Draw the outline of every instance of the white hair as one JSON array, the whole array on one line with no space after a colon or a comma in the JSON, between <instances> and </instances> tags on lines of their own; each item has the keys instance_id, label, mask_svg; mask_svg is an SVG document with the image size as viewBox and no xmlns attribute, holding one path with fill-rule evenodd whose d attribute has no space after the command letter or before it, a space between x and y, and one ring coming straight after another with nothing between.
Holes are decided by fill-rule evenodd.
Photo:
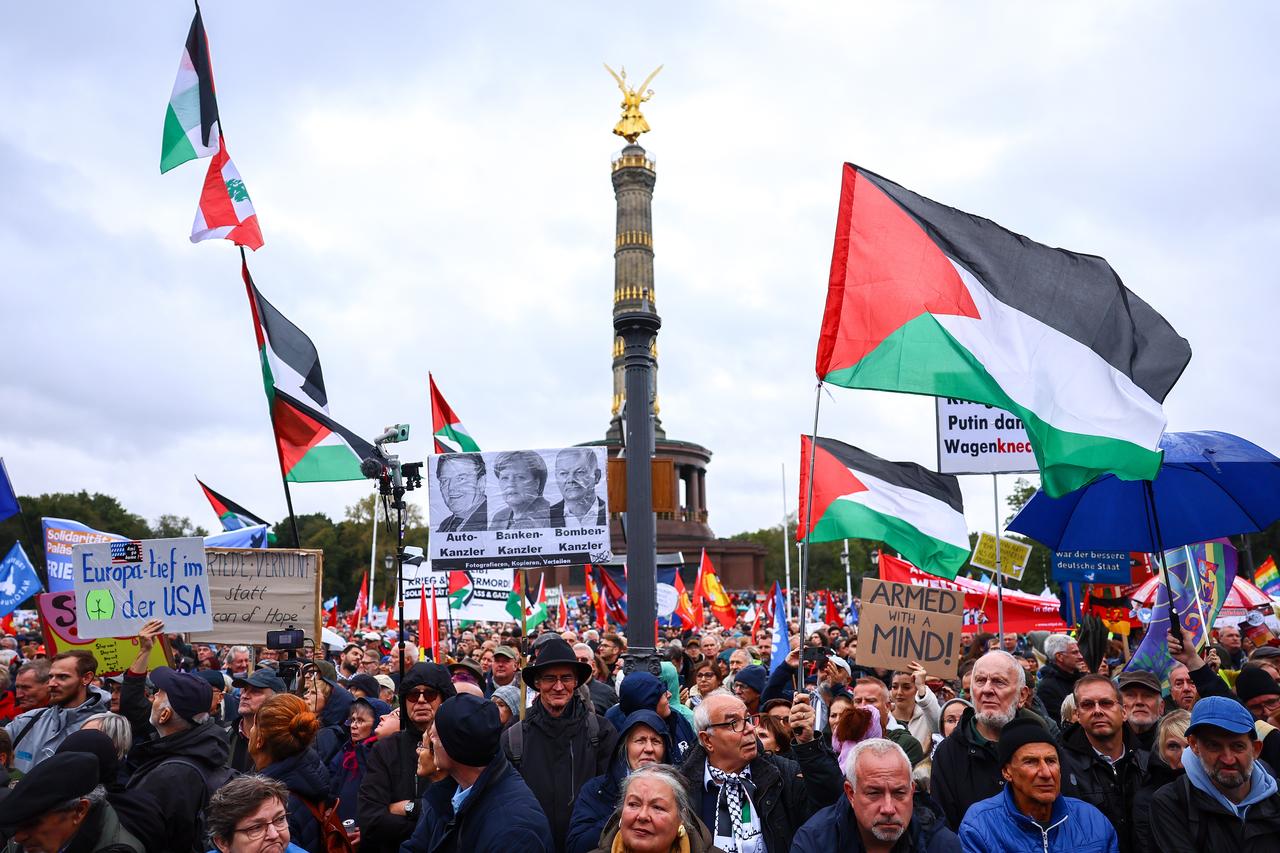
<instances>
[{"instance_id":1,"label":"white hair","mask_svg":"<svg viewBox=\"0 0 1280 853\"><path fill-rule=\"evenodd\" d=\"M681 823L690 826L695 825L691 802L684 778L676 768L665 764L650 764L629 773L621 783L618 805L620 809L631 787L635 782L650 779L662 782L668 786L676 802Z\"/></svg>"},{"instance_id":2,"label":"white hair","mask_svg":"<svg viewBox=\"0 0 1280 853\"><path fill-rule=\"evenodd\" d=\"M995 658L1002 659L1006 665L1012 669L1016 674L1017 685L1020 689L1026 686L1026 672L1016 658L1008 652L1001 649L994 649L981 656L975 664L974 669L978 663L987 658Z\"/></svg>"},{"instance_id":3,"label":"white hair","mask_svg":"<svg viewBox=\"0 0 1280 853\"><path fill-rule=\"evenodd\" d=\"M732 692L722 687L714 690L706 695L694 710L694 724L695 732L700 734L710 728L711 724L708 706L708 701L714 697L726 697L738 699Z\"/></svg>"},{"instance_id":4,"label":"white hair","mask_svg":"<svg viewBox=\"0 0 1280 853\"><path fill-rule=\"evenodd\" d=\"M842 763L842 769L847 780L856 793L857 787L856 772L858 760L865 753L869 753L874 757L883 757L889 755L894 755L900 758L909 775L912 767L910 760L900 745L884 738L870 738L856 744Z\"/></svg>"},{"instance_id":5,"label":"white hair","mask_svg":"<svg viewBox=\"0 0 1280 853\"><path fill-rule=\"evenodd\" d=\"M572 648L574 652L585 651L591 654L591 655L594 660L595 653L589 644L582 642L578 642L573 645Z\"/></svg>"},{"instance_id":6,"label":"white hair","mask_svg":"<svg viewBox=\"0 0 1280 853\"><path fill-rule=\"evenodd\" d=\"M1053 660L1057 654L1066 652L1069 645L1078 641L1066 634L1056 633L1047 637L1044 643L1044 653L1048 659Z\"/></svg>"}]
</instances>

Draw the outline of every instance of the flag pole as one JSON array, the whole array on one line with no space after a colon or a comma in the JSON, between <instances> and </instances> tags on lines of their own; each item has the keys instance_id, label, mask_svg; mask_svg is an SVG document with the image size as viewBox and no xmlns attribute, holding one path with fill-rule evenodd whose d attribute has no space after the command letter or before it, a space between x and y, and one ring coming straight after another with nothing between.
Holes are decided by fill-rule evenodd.
<instances>
[{"instance_id":1,"label":"flag pole","mask_svg":"<svg viewBox=\"0 0 1280 853\"><path fill-rule=\"evenodd\" d=\"M791 577L790 542L788 532L788 520L786 490L785 461L782 465L782 496L783 518L783 551L785 570L786 594L786 611L784 623L790 618L792 603L792 588Z\"/></svg>"},{"instance_id":2,"label":"flag pole","mask_svg":"<svg viewBox=\"0 0 1280 853\"><path fill-rule=\"evenodd\" d=\"M811 521L814 483L813 482L817 449L816 442L822 387L820 380L816 386L814 421L811 437L807 495L805 507L804 530L804 547L801 553L799 572L798 625L798 640L801 651L801 659L797 671L797 682L796 693L803 692L804 682L803 650L806 646L806 635L805 614L810 554Z\"/></svg>"},{"instance_id":3,"label":"flag pole","mask_svg":"<svg viewBox=\"0 0 1280 853\"><path fill-rule=\"evenodd\" d=\"M995 538L995 568L997 588L997 626L1001 644L1004 634L1003 605L1003 576L1001 558L1001 530L999 508L998 474L992 472L993 490L993 499Z\"/></svg>"},{"instance_id":4,"label":"flag pole","mask_svg":"<svg viewBox=\"0 0 1280 853\"><path fill-rule=\"evenodd\" d=\"M276 426L275 413L275 408L273 404L268 407L273 430L273 441L277 450L277 456L281 473L281 478L286 499L286 503L294 539L294 548L301 548L301 542L296 517L294 510L288 481ZM243 268L247 270L247 256L243 246L238 246Z\"/></svg>"},{"instance_id":5,"label":"flag pole","mask_svg":"<svg viewBox=\"0 0 1280 853\"><path fill-rule=\"evenodd\" d=\"M531 649L527 635L527 582L524 569L514 569L520 578L520 590L519 601L521 613L521 641L525 649ZM520 701L519 718L522 722L526 718L527 698L527 685L521 673L520 678Z\"/></svg>"},{"instance_id":6,"label":"flag pole","mask_svg":"<svg viewBox=\"0 0 1280 853\"><path fill-rule=\"evenodd\" d=\"M378 491L375 490L371 503L372 541L370 559L370 596L373 597L375 586L376 553L377 543L377 509Z\"/></svg>"}]
</instances>

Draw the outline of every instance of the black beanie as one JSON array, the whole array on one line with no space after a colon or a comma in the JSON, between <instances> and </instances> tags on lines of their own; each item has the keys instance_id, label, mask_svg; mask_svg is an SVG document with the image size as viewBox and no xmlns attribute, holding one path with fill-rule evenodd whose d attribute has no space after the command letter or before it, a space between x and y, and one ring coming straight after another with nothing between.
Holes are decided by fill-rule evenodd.
<instances>
[{"instance_id":1,"label":"black beanie","mask_svg":"<svg viewBox=\"0 0 1280 853\"><path fill-rule=\"evenodd\" d=\"M1249 667L1239 672L1236 681L1236 691L1239 701L1243 704L1257 697L1271 695L1280 695L1280 684L1266 671L1259 667Z\"/></svg>"},{"instance_id":2,"label":"black beanie","mask_svg":"<svg viewBox=\"0 0 1280 853\"><path fill-rule=\"evenodd\" d=\"M1029 718L1016 718L1007 724L1001 732L998 744L999 766L1003 768L1011 762L1018 749L1028 744L1037 743L1046 743L1058 748L1057 744L1049 733L1039 721Z\"/></svg>"},{"instance_id":3,"label":"black beanie","mask_svg":"<svg viewBox=\"0 0 1280 853\"><path fill-rule=\"evenodd\" d=\"M488 765L498 753L503 727L497 705L470 694L460 694L443 701L435 715L435 728L441 743L448 755L454 762L471 767L483 767Z\"/></svg>"}]
</instances>

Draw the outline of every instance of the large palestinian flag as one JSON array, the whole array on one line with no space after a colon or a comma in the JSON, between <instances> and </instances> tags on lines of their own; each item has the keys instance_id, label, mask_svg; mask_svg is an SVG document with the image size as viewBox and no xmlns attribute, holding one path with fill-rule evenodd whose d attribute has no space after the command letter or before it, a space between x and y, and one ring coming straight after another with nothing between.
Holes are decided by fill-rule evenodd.
<instances>
[{"instance_id":1,"label":"large palestinian flag","mask_svg":"<svg viewBox=\"0 0 1280 853\"><path fill-rule=\"evenodd\" d=\"M969 559L969 541L958 480L955 476L938 474L913 463L890 462L833 439L817 437L817 452L813 464L813 502L811 515L808 504L811 439L803 435L801 442L799 521L796 539L820 542L857 538L883 541L919 568L952 580Z\"/></svg>"},{"instance_id":2,"label":"large palestinian flag","mask_svg":"<svg viewBox=\"0 0 1280 853\"><path fill-rule=\"evenodd\" d=\"M1048 495L1059 496L1109 472L1124 479L1153 479L1161 462L1158 442L1166 423L1161 404L1190 359L1190 346L1158 313L1127 289L1104 259L1043 246L981 218L941 205L852 164L845 165L825 313L815 362L819 379L837 385L951 397L997 406L1016 414L1025 424Z\"/></svg>"},{"instance_id":3,"label":"large palestinian flag","mask_svg":"<svg viewBox=\"0 0 1280 853\"><path fill-rule=\"evenodd\" d=\"M222 495L211 489L197 477L197 481L221 522L224 530L230 531L260 525L269 525L269 523Z\"/></svg>"},{"instance_id":4,"label":"large palestinian flag","mask_svg":"<svg viewBox=\"0 0 1280 853\"><path fill-rule=\"evenodd\" d=\"M267 397L272 398L278 389L311 408L328 414L328 400L317 349L309 337L262 296L252 279L246 263L242 262L242 274L251 308Z\"/></svg>"},{"instance_id":5,"label":"large palestinian flag","mask_svg":"<svg viewBox=\"0 0 1280 853\"><path fill-rule=\"evenodd\" d=\"M189 160L212 156L219 150L220 128L208 43L198 5L188 33L164 122L160 170L163 173Z\"/></svg>"},{"instance_id":6,"label":"large palestinian flag","mask_svg":"<svg viewBox=\"0 0 1280 853\"><path fill-rule=\"evenodd\" d=\"M480 452L480 448L465 429L460 420L440 393L430 373L429 380L433 435L436 453L469 452Z\"/></svg>"},{"instance_id":7,"label":"large palestinian flag","mask_svg":"<svg viewBox=\"0 0 1280 853\"><path fill-rule=\"evenodd\" d=\"M326 482L365 479L360 467L363 460L377 457L377 451L372 444L335 421L322 411L311 408L277 388L271 400L273 421L282 471L286 480L293 482Z\"/></svg>"}]
</instances>

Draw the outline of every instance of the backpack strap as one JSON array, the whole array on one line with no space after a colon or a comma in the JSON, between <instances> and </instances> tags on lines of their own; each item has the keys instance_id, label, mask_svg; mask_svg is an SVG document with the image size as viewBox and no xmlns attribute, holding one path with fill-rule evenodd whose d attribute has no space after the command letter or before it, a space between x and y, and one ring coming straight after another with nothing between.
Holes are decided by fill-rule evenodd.
<instances>
[{"instance_id":1,"label":"backpack strap","mask_svg":"<svg viewBox=\"0 0 1280 853\"><path fill-rule=\"evenodd\" d=\"M12 742L12 750L16 752L17 747L26 736L34 725L46 712L50 710L53 706L46 706L37 713L33 715L22 730Z\"/></svg>"},{"instance_id":2,"label":"backpack strap","mask_svg":"<svg viewBox=\"0 0 1280 853\"><path fill-rule=\"evenodd\" d=\"M586 721L590 744L593 750L599 747L601 742L600 729L598 716L589 706Z\"/></svg>"},{"instance_id":3,"label":"backpack strap","mask_svg":"<svg viewBox=\"0 0 1280 853\"><path fill-rule=\"evenodd\" d=\"M508 744L510 751L510 763L518 770L521 764L523 749L523 737L524 721L520 721L509 729L510 733Z\"/></svg>"}]
</instances>

